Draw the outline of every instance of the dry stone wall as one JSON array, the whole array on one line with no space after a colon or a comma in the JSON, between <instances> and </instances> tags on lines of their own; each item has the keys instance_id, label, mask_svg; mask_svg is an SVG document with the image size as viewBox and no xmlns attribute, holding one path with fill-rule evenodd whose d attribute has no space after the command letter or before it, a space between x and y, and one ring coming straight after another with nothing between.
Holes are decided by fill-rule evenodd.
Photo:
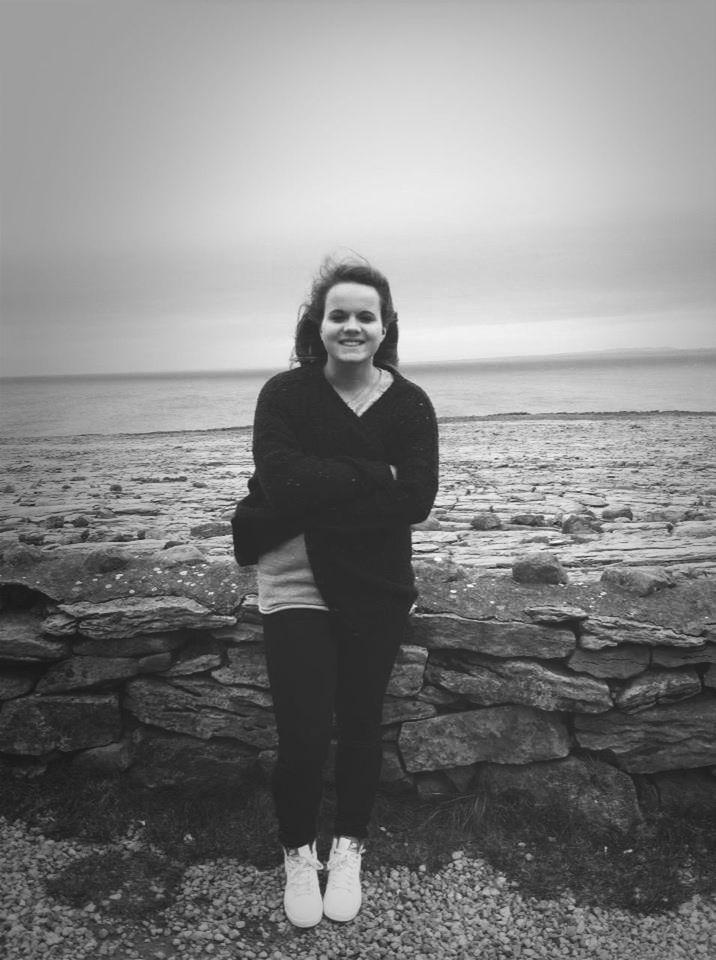
<instances>
[{"instance_id":1,"label":"dry stone wall","mask_svg":"<svg viewBox=\"0 0 716 960\"><path fill-rule=\"evenodd\" d=\"M716 600L711 580L699 578L669 588L668 604L661 590L642 598L612 586L517 583L508 573L479 576L457 565L423 561L418 564L420 599L395 667L384 704L384 787L425 793L512 790L521 782L541 791L557 783L583 805L596 789L605 810L618 792L632 797L631 821L638 817L634 784L644 777L691 769L711 778L716 772ZM125 774L148 786L237 782L259 767L268 768L275 758L276 734L251 571L240 571L230 559L207 559L201 552L179 547L143 554L121 545L94 547L84 543L41 556L13 554L0 565L0 761L7 770L41 769L62 758L86 770Z\"/></svg>"},{"instance_id":2,"label":"dry stone wall","mask_svg":"<svg viewBox=\"0 0 716 960\"><path fill-rule=\"evenodd\" d=\"M441 423L441 486L433 514L413 535L420 595L384 704L384 787L430 794L469 791L497 796L523 790L540 797L565 796L583 814L627 827L647 800L683 797L683 784L694 779L714 798L716 753L716 416L655 414L490 417ZM56 761L95 771L122 772L146 785L234 782L273 762L276 740L251 572L239 570L231 558L228 518L252 471L250 429L208 432L0 440L0 774L41 771Z\"/></svg>"}]
</instances>

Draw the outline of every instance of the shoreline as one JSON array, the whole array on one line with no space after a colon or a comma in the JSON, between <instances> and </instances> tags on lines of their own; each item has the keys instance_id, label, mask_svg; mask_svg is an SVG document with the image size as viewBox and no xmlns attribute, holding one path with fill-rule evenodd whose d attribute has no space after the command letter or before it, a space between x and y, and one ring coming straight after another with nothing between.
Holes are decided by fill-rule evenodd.
<instances>
[{"instance_id":1,"label":"shoreline","mask_svg":"<svg viewBox=\"0 0 716 960\"><path fill-rule=\"evenodd\" d=\"M552 551L569 571L572 583L596 584L605 568L615 564L667 567L678 577L714 577L716 570L716 413L655 412L508 414L440 419L441 474L439 494L428 523L413 533L415 559L459 564L473 570L475 576L505 574L518 554L537 550ZM229 520L252 475L251 427L135 434L94 434L41 438L3 438L0 477L0 553L19 544L52 552L109 544L124 551L162 550L167 543L193 544L211 558L231 557ZM565 524L574 514L582 517L574 531Z\"/></svg>"},{"instance_id":2,"label":"shoreline","mask_svg":"<svg viewBox=\"0 0 716 960\"><path fill-rule=\"evenodd\" d=\"M438 424L447 424L483 422L512 422L567 421L589 421L651 419L662 417L677 418L716 418L716 410L683 410L679 409L655 410L583 411L524 412L515 411L486 414L472 414L457 416L437 416ZM252 424L205 428L183 428L171 430L124 431L108 433L78 433L31 435L3 435L0 431L0 444L67 441L82 439L101 439L185 435L212 435L251 432Z\"/></svg>"}]
</instances>

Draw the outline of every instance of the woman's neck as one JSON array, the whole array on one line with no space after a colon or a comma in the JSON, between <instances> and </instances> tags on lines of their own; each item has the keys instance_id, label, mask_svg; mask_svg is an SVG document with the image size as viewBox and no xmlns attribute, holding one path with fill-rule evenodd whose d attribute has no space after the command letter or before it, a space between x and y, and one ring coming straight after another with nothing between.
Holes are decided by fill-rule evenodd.
<instances>
[{"instance_id":1,"label":"woman's neck","mask_svg":"<svg viewBox=\"0 0 716 960\"><path fill-rule=\"evenodd\" d=\"M324 369L324 375L330 384L340 392L352 392L368 386L374 383L378 375L378 369L373 364L372 359L364 363L354 364L337 363L332 357L328 357Z\"/></svg>"}]
</instances>

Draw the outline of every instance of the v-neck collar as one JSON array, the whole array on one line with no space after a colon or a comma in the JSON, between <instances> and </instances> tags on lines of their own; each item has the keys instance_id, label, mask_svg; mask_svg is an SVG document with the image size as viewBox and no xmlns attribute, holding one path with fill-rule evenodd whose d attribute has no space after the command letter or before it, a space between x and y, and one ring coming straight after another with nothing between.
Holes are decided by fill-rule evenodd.
<instances>
[{"instance_id":1,"label":"v-neck collar","mask_svg":"<svg viewBox=\"0 0 716 960\"><path fill-rule=\"evenodd\" d=\"M387 372L391 377L391 382L385 390L360 414L355 412L351 407L340 395L330 383L326 377L323 366L318 367L318 372L325 386L338 403L340 407L355 421L361 422L364 416L374 409L393 388L401 375L396 371L390 367L379 364L373 364L377 369Z\"/></svg>"}]
</instances>

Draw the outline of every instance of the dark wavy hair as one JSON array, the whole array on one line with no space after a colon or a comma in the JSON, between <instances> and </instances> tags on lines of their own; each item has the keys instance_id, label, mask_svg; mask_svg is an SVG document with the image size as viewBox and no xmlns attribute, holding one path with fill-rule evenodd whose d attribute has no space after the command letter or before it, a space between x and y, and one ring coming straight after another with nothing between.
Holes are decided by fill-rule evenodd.
<instances>
[{"instance_id":1,"label":"dark wavy hair","mask_svg":"<svg viewBox=\"0 0 716 960\"><path fill-rule=\"evenodd\" d=\"M326 298L330 289L339 283L356 283L373 287L379 295L382 324L386 334L373 358L380 364L394 367L398 367L398 316L394 308L389 283L385 276L366 261L335 261L328 257L323 263L313 282L308 300L299 309L291 362L303 365L326 362L327 356L325 347L320 337L320 328L324 315Z\"/></svg>"}]
</instances>

